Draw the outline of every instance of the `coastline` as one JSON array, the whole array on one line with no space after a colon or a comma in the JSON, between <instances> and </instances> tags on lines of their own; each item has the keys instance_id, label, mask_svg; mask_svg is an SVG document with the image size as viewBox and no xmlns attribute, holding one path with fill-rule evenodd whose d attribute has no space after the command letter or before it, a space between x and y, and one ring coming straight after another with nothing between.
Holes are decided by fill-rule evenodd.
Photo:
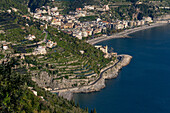
<instances>
[{"instance_id":1,"label":"coastline","mask_svg":"<svg viewBox=\"0 0 170 113\"><path fill-rule=\"evenodd\" d=\"M101 70L99 78L93 83L87 86L85 86L70 88L54 90L50 91L53 93L58 93L58 95L62 97L68 99L66 100L71 100L73 98L73 94L76 93L88 93L92 92L99 91L104 88L106 87L105 82L106 79L112 79L117 77L120 69L121 69L125 66L129 64L132 58L132 56L128 55L117 55L121 57L121 60L114 64L114 65L107 67L106 68ZM151 28L161 26L169 24L167 23L153 23L149 25L146 25L138 27L132 29L128 29L116 34L109 36L104 36L100 37L90 40L89 40L86 42L93 45L95 44L102 41L112 39L122 38L126 38L130 37L128 35L133 33L139 31Z\"/></svg>"},{"instance_id":2,"label":"coastline","mask_svg":"<svg viewBox=\"0 0 170 113\"><path fill-rule=\"evenodd\" d=\"M110 36L103 36L89 40L87 40L87 43L91 44L92 45L93 45L100 42L111 39L124 38L129 38L129 36L128 35L139 31L151 28L161 26L169 24L167 23L153 23L149 25L146 25L142 26L129 29L123 31L112 35Z\"/></svg>"},{"instance_id":3,"label":"coastline","mask_svg":"<svg viewBox=\"0 0 170 113\"><path fill-rule=\"evenodd\" d=\"M63 89L53 90L50 92L54 93L58 93L58 95L62 97L68 99L66 100L71 100L73 96L74 93L88 93L96 91L99 91L105 87L106 87L105 82L106 79L112 79L117 77L120 69L121 69L125 66L129 64L132 58L132 56L128 55L118 55L118 57L120 57L119 61L118 61L114 64L101 70L100 75L99 73L99 78L93 83L89 85L85 86L70 88Z\"/></svg>"}]
</instances>

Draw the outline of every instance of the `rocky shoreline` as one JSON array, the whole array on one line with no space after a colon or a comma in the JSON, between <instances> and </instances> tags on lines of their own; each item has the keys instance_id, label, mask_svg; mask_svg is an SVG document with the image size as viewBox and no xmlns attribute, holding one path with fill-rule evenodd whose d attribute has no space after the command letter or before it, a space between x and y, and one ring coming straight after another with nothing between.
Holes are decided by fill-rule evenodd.
<instances>
[{"instance_id":1,"label":"rocky shoreline","mask_svg":"<svg viewBox=\"0 0 170 113\"><path fill-rule=\"evenodd\" d=\"M96 91L100 91L102 89L106 86L105 83L105 79L112 79L117 77L120 69L129 64L132 58L132 56L128 55L117 55L122 58L121 59L121 60L112 66L109 67L109 68L101 70L100 77L96 82L90 85L86 86L77 87L66 89L54 90L50 92L57 93L58 93L58 95L69 100L71 100L73 96L73 93L88 93Z\"/></svg>"}]
</instances>

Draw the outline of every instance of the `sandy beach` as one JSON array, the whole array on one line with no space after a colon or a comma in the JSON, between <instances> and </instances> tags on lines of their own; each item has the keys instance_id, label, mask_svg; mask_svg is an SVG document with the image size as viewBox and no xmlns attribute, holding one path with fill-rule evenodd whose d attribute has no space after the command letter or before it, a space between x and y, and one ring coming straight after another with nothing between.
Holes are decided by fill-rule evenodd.
<instances>
[{"instance_id":1,"label":"sandy beach","mask_svg":"<svg viewBox=\"0 0 170 113\"><path fill-rule=\"evenodd\" d=\"M162 26L167 24L169 23L153 23L149 25L146 25L142 26L129 29L123 31L118 33L116 33L110 36L103 36L89 40L87 40L87 43L94 45L95 44L103 41L106 40L118 38L129 38L129 36L128 35L133 33L139 31L155 27Z\"/></svg>"}]
</instances>

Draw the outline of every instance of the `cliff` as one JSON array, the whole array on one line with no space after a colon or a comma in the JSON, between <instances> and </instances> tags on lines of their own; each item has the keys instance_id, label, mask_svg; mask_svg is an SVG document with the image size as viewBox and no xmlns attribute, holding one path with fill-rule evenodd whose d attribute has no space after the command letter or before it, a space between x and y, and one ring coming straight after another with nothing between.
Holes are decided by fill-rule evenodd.
<instances>
[{"instance_id":1,"label":"cliff","mask_svg":"<svg viewBox=\"0 0 170 113\"><path fill-rule=\"evenodd\" d=\"M125 66L129 64L131 60L132 56L128 55L119 55L120 59L121 58L117 63L112 66L111 66L106 69L101 70L100 77L98 80L90 85L79 87L64 89L50 91L53 92L58 92L59 96L63 96L65 98L69 100L73 97L69 95L72 95L72 93L87 93L95 91L99 91L105 87L105 79L109 79L116 78L118 75L120 69Z\"/></svg>"}]
</instances>

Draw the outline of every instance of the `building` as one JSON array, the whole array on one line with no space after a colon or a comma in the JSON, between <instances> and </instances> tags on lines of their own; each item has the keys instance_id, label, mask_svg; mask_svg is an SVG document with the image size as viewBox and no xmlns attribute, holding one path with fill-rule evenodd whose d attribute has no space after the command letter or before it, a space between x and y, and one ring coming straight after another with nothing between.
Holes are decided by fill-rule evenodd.
<instances>
[{"instance_id":1,"label":"building","mask_svg":"<svg viewBox=\"0 0 170 113\"><path fill-rule=\"evenodd\" d=\"M115 29L124 29L124 24L116 24L115 27Z\"/></svg>"},{"instance_id":2,"label":"building","mask_svg":"<svg viewBox=\"0 0 170 113\"><path fill-rule=\"evenodd\" d=\"M31 90L36 97L37 95L37 91Z\"/></svg>"},{"instance_id":3,"label":"building","mask_svg":"<svg viewBox=\"0 0 170 113\"><path fill-rule=\"evenodd\" d=\"M89 6L85 6L84 9L87 10L94 10L94 6L87 5Z\"/></svg>"},{"instance_id":4,"label":"building","mask_svg":"<svg viewBox=\"0 0 170 113\"><path fill-rule=\"evenodd\" d=\"M84 51L82 50L79 51L81 52L79 53L84 54Z\"/></svg>"},{"instance_id":5,"label":"building","mask_svg":"<svg viewBox=\"0 0 170 113\"><path fill-rule=\"evenodd\" d=\"M61 23L61 19L58 19L54 18L51 23L51 25L57 25L61 26L62 22Z\"/></svg>"},{"instance_id":6,"label":"building","mask_svg":"<svg viewBox=\"0 0 170 113\"><path fill-rule=\"evenodd\" d=\"M8 48L8 47L5 43L3 46L4 51L5 50L9 49Z\"/></svg>"},{"instance_id":7,"label":"building","mask_svg":"<svg viewBox=\"0 0 170 113\"><path fill-rule=\"evenodd\" d=\"M11 12L10 8L9 10L7 10L8 13L12 13Z\"/></svg>"},{"instance_id":8,"label":"building","mask_svg":"<svg viewBox=\"0 0 170 113\"><path fill-rule=\"evenodd\" d=\"M19 9L14 8L10 8L15 12L19 11L17 10Z\"/></svg>"},{"instance_id":9,"label":"building","mask_svg":"<svg viewBox=\"0 0 170 113\"><path fill-rule=\"evenodd\" d=\"M44 46L37 46L39 47L35 49L33 54L35 55L40 54L46 54L47 52L46 51L46 47Z\"/></svg>"},{"instance_id":10,"label":"building","mask_svg":"<svg viewBox=\"0 0 170 113\"><path fill-rule=\"evenodd\" d=\"M58 7L53 7L55 8L51 8L51 12L55 12L58 11Z\"/></svg>"},{"instance_id":11,"label":"building","mask_svg":"<svg viewBox=\"0 0 170 113\"><path fill-rule=\"evenodd\" d=\"M103 53L108 54L108 46L107 45L103 47L100 45L95 45L96 48L101 50Z\"/></svg>"},{"instance_id":12,"label":"building","mask_svg":"<svg viewBox=\"0 0 170 113\"><path fill-rule=\"evenodd\" d=\"M52 41L48 40L47 44L45 45L49 48L51 48L57 45L57 43L55 43Z\"/></svg>"},{"instance_id":13,"label":"building","mask_svg":"<svg viewBox=\"0 0 170 113\"><path fill-rule=\"evenodd\" d=\"M150 17L144 17L143 20L150 23L153 22L152 18Z\"/></svg>"},{"instance_id":14,"label":"building","mask_svg":"<svg viewBox=\"0 0 170 113\"><path fill-rule=\"evenodd\" d=\"M108 5L104 5L104 11L108 11L110 9Z\"/></svg>"},{"instance_id":15,"label":"building","mask_svg":"<svg viewBox=\"0 0 170 113\"><path fill-rule=\"evenodd\" d=\"M25 36L25 39L31 40L31 41L37 38L33 35L29 34L26 38Z\"/></svg>"},{"instance_id":16,"label":"building","mask_svg":"<svg viewBox=\"0 0 170 113\"><path fill-rule=\"evenodd\" d=\"M73 28L74 24L75 23L67 23L65 24L64 25L64 29L69 29Z\"/></svg>"}]
</instances>

